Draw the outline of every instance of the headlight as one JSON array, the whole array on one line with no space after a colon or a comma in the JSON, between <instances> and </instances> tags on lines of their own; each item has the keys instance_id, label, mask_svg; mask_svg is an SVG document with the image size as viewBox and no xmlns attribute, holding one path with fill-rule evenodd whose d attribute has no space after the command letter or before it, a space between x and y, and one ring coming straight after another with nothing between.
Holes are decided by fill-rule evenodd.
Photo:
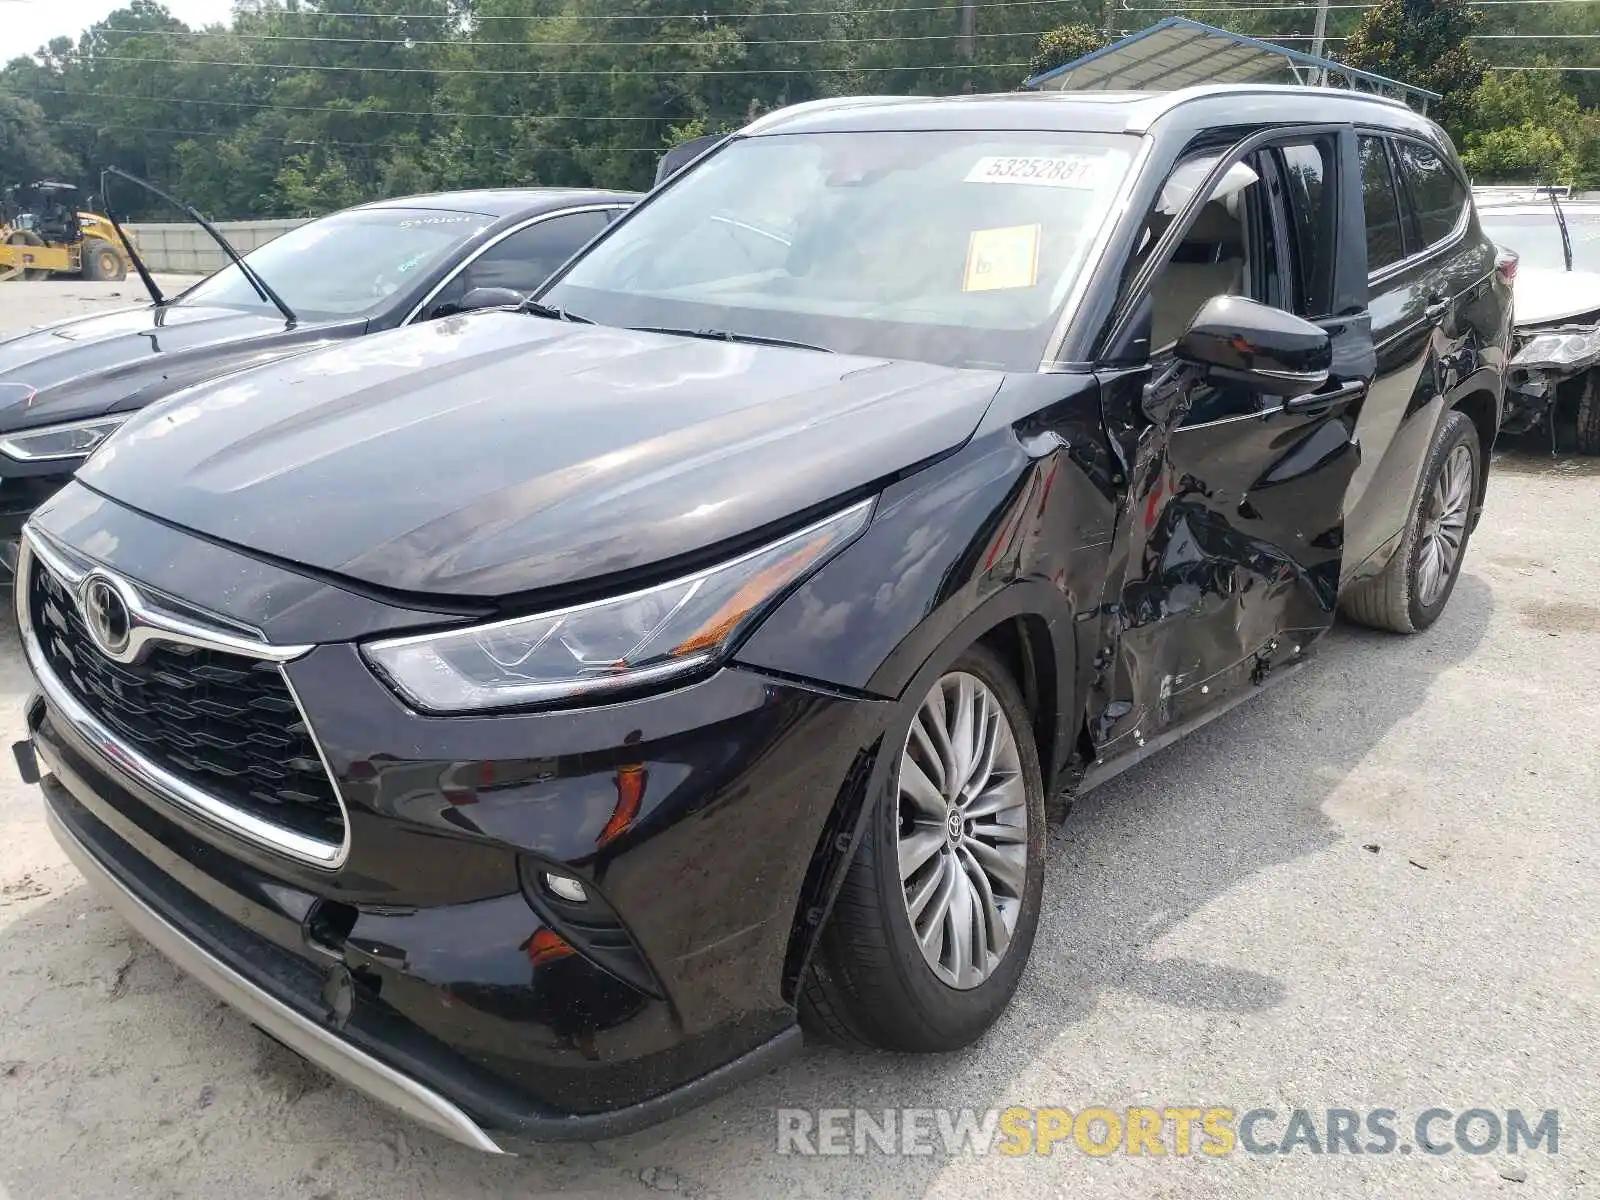
<instances>
[{"instance_id":1,"label":"headlight","mask_svg":"<svg viewBox=\"0 0 1600 1200\"><path fill-rule=\"evenodd\" d=\"M368 662L402 695L422 711L453 712L576 698L662 681L703 667L722 656L774 600L848 544L868 523L873 501L864 501L812 526L717 567L652 588L593 603L467 629L374 642L362 648Z\"/></svg>"},{"instance_id":2,"label":"headlight","mask_svg":"<svg viewBox=\"0 0 1600 1200\"><path fill-rule=\"evenodd\" d=\"M1512 366L1529 368L1550 367L1575 367L1600 358L1600 327L1592 328L1559 329L1533 334L1512 359Z\"/></svg>"},{"instance_id":3,"label":"headlight","mask_svg":"<svg viewBox=\"0 0 1600 1200\"><path fill-rule=\"evenodd\" d=\"M31 429L0 437L0 450L15 460L28 462L80 458L86 456L127 420L131 413L122 413L99 418Z\"/></svg>"}]
</instances>

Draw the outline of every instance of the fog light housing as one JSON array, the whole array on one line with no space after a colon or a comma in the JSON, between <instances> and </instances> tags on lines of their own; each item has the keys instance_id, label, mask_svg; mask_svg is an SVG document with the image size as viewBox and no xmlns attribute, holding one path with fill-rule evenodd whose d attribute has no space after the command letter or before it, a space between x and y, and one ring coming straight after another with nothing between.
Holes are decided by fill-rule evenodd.
<instances>
[{"instance_id":1,"label":"fog light housing","mask_svg":"<svg viewBox=\"0 0 1600 1200\"><path fill-rule=\"evenodd\" d=\"M555 897L571 903L585 903L588 899L587 890L581 882L575 878L546 872L543 881L545 886Z\"/></svg>"}]
</instances>

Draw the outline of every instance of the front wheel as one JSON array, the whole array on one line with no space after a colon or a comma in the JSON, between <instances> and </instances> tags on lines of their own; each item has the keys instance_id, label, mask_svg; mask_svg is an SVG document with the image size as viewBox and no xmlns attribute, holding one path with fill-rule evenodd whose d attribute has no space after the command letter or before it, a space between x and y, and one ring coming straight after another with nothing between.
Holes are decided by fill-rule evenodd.
<instances>
[{"instance_id":1,"label":"front wheel","mask_svg":"<svg viewBox=\"0 0 1600 1200\"><path fill-rule=\"evenodd\" d=\"M1586 455L1600 455L1600 367L1589 371L1581 382L1576 411L1576 446L1579 452Z\"/></svg>"},{"instance_id":2,"label":"front wheel","mask_svg":"<svg viewBox=\"0 0 1600 1200\"><path fill-rule=\"evenodd\" d=\"M1043 789L1031 721L1016 682L992 652L976 645L945 670L917 706L886 795L879 796L809 971L800 1010L808 1029L845 1045L920 1052L953 1050L974 1041L996 1021L1016 990L1031 948L1041 905L1045 839Z\"/></svg>"},{"instance_id":3,"label":"front wheel","mask_svg":"<svg viewBox=\"0 0 1600 1200\"><path fill-rule=\"evenodd\" d=\"M127 268L122 256L112 244L102 239L93 238L85 241L81 249L82 278L92 281L121 281L126 278Z\"/></svg>"},{"instance_id":4,"label":"front wheel","mask_svg":"<svg viewBox=\"0 0 1600 1200\"><path fill-rule=\"evenodd\" d=\"M1475 425L1463 413L1447 412L1425 463L1417 498L1400 545L1381 574L1351 585L1340 599L1344 613L1359 624L1396 632L1419 632L1429 627L1443 611L1458 578L1470 534L1470 524L1482 470L1480 445Z\"/></svg>"}]
</instances>

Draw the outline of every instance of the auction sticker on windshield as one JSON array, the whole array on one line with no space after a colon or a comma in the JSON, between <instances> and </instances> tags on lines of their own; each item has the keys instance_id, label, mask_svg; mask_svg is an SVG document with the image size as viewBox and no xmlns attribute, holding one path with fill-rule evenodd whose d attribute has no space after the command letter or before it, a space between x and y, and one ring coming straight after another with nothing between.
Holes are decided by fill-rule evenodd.
<instances>
[{"instance_id":1,"label":"auction sticker on windshield","mask_svg":"<svg viewBox=\"0 0 1600 1200\"><path fill-rule=\"evenodd\" d=\"M1025 288L1033 286L1037 279L1038 253L1042 225L1027 225L974 230L970 235L963 290L969 292Z\"/></svg>"},{"instance_id":2,"label":"auction sticker on windshield","mask_svg":"<svg viewBox=\"0 0 1600 1200\"><path fill-rule=\"evenodd\" d=\"M1099 181L1103 157L1079 154L1059 156L988 156L978 159L965 178L965 182L1024 184L1091 190Z\"/></svg>"}]
</instances>

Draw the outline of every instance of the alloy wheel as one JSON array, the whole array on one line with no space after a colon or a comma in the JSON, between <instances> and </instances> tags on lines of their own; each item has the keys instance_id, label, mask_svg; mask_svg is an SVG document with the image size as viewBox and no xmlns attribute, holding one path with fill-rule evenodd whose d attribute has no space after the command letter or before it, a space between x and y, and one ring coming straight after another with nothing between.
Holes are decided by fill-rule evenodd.
<instances>
[{"instance_id":1,"label":"alloy wheel","mask_svg":"<svg viewBox=\"0 0 1600 1200\"><path fill-rule=\"evenodd\" d=\"M926 963L943 983L958 989L975 988L991 975L1006 953L1021 909L1027 873L1028 804L1016 736L998 698L979 677L962 671L944 675L927 694L913 721L900 761L898 800L898 856L906 912Z\"/></svg>"},{"instance_id":2,"label":"alloy wheel","mask_svg":"<svg viewBox=\"0 0 1600 1200\"><path fill-rule=\"evenodd\" d=\"M1463 546L1474 486L1474 469L1470 447L1459 443L1451 450L1434 484L1424 513L1418 552L1417 585L1419 603L1425 607L1434 605L1449 585Z\"/></svg>"}]
</instances>

